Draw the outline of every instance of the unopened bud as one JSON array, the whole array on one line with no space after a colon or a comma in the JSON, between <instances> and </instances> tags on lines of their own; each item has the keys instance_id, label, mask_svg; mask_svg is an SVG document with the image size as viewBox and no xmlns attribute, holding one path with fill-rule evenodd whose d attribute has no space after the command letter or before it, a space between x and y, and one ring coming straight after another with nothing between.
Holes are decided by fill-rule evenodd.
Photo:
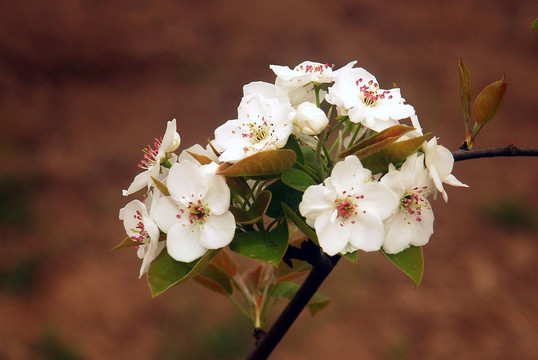
<instances>
[{"instance_id":1,"label":"unopened bud","mask_svg":"<svg viewBox=\"0 0 538 360\"><path fill-rule=\"evenodd\" d=\"M316 135L322 132L327 126L329 121L326 115L323 110L319 108L314 104L310 102L305 102L300 104L296 112L294 122L297 127L306 135Z\"/></svg>"}]
</instances>

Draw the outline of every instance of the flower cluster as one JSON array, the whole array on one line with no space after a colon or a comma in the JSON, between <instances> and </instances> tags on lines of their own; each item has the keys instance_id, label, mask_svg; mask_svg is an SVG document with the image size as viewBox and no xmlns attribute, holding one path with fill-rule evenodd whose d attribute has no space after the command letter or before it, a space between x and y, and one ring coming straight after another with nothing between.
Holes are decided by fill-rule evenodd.
<instances>
[{"instance_id":1,"label":"flower cluster","mask_svg":"<svg viewBox=\"0 0 538 360\"><path fill-rule=\"evenodd\" d=\"M176 262L201 265L190 269L179 281L200 271L205 254L228 246L240 254L275 264L280 262L290 243L290 229L299 229L328 255L384 250L386 254L397 254L409 248L426 245L433 233L434 216L429 198L441 193L444 200L449 200L444 185L465 186L451 174L454 160L450 151L437 143L437 138L423 132L414 108L406 103L399 88L382 89L373 75L352 62L337 70L327 64L306 61L293 68L275 65L270 66L276 76L275 83L253 82L245 85L236 118L225 122L215 129L214 138L206 147L196 145L176 155L180 142L175 119L169 122L163 137L155 140L154 146L146 148L139 166L143 170L123 194L129 195L144 189L143 201L133 199L120 212L128 237L120 246L138 246L138 256L144 260L139 275L144 274L164 251Z\"/></svg>"}]
</instances>

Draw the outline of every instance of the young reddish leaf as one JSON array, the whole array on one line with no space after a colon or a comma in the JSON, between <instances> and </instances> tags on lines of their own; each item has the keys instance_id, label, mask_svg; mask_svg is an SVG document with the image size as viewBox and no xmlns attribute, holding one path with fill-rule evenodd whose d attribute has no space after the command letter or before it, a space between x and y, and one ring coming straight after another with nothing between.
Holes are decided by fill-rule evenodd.
<instances>
[{"instance_id":1,"label":"young reddish leaf","mask_svg":"<svg viewBox=\"0 0 538 360\"><path fill-rule=\"evenodd\" d=\"M203 271L193 278L194 280L198 282L202 285L218 293L226 295L231 295L233 292L233 288L230 276L219 267L210 262L203 270Z\"/></svg>"},{"instance_id":2,"label":"young reddish leaf","mask_svg":"<svg viewBox=\"0 0 538 360\"><path fill-rule=\"evenodd\" d=\"M468 132L468 124L471 118L471 106L472 92L472 88L469 71L462 59L460 59L459 66L459 71L460 89L462 108L466 135Z\"/></svg>"},{"instance_id":3,"label":"young reddish leaf","mask_svg":"<svg viewBox=\"0 0 538 360\"><path fill-rule=\"evenodd\" d=\"M185 263L176 261L169 255L167 251L162 251L156 259L151 262L148 272L147 278L153 298L155 297L173 286L184 282L200 273L208 262L216 255L217 251L212 250L202 257L190 263Z\"/></svg>"},{"instance_id":4,"label":"young reddish leaf","mask_svg":"<svg viewBox=\"0 0 538 360\"><path fill-rule=\"evenodd\" d=\"M349 155L355 154L360 159L365 158L381 150L387 146L393 143L404 134L415 129L410 126L400 124L398 125L394 125L359 142L348 149L338 154L338 158L342 159Z\"/></svg>"},{"instance_id":5,"label":"young reddish leaf","mask_svg":"<svg viewBox=\"0 0 538 360\"><path fill-rule=\"evenodd\" d=\"M421 281L423 274L424 269L422 247L414 247L412 246L407 249L399 253L395 254L388 254L381 250L381 251L391 262L408 276L412 280L414 284L418 287Z\"/></svg>"},{"instance_id":6,"label":"young reddish leaf","mask_svg":"<svg viewBox=\"0 0 538 360\"><path fill-rule=\"evenodd\" d=\"M168 189L166 185L152 176L151 178L155 184L156 187L166 196L170 196L169 190Z\"/></svg>"},{"instance_id":7,"label":"young reddish leaf","mask_svg":"<svg viewBox=\"0 0 538 360\"><path fill-rule=\"evenodd\" d=\"M254 202L250 207L248 211L244 211L236 207L232 206L228 209L234 216L236 223L241 224L253 224L257 222L262 219L266 212L271 200L272 196L271 191L263 190L257 197Z\"/></svg>"},{"instance_id":8,"label":"young reddish leaf","mask_svg":"<svg viewBox=\"0 0 538 360\"><path fill-rule=\"evenodd\" d=\"M193 157L202 165L204 165L209 164L213 162L210 158L204 155L197 154L190 151L187 151L187 153L191 155Z\"/></svg>"},{"instance_id":9,"label":"young reddish leaf","mask_svg":"<svg viewBox=\"0 0 538 360\"><path fill-rule=\"evenodd\" d=\"M278 177L283 172L293 166L296 160L296 155L294 151L289 149L278 149L276 150L269 150L256 153L232 165L225 163L218 167L217 174L232 177Z\"/></svg>"},{"instance_id":10,"label":"young reddish leaf","mask_svg":"<svg viewBox=\"0 0 538 360\"><path fill-rule=\"evenodd\" d=\"M129 247L139 246L141 244L138 242L134 241L129 237L127 236L123 241L111 249L109 250L111 251L122 248Z\"/></svg>"},{"instance_id":11,"label":"young reddish leaf","mask_svg":"<svg viewBox=\"0 0 538 360\"><path fill-rule=\"evenodd\" d=\"M504 76L502 79L491 84L485 87L477 97L473 105L472 113L475 121L478 124L482 127L494 117L502 104L507 90L507 83L504 82Z\"/></svg>"},{"instance_id":12,"label":"young reddish leaf","mask_svg":"<svg viewBox=\"0 0 538 360\"><path fill-rule=\"evenodd\" d=\"M230 293L232 292L228 292L227 289L222 286L219 282L212 279L199 274L200 275L196 275L193 279L195 281L206 288L219 294L226 295L232 294ZM232 291L233 293L233 288Z\"/></svg>"},{"instance_id":13,"label":"young reddish leaf","mask_svg":"<svg viewBox=\"0 0 538 360\"><path fill-rule=\"evenodd\" d=\"M362 165L372 171L373 174L388 172L388 165L391 163L395 164L404 161L410 155L417 151L422 145L426 139L432 134L430 133L417 137L393 143L382 150L361 160Z\"/></svg>"},{"instance_id":14,"label":"young reddish leaf","mask_svg":"<svg viewBox=\"0 0 538 360\"><path fill-rule=\"evenodd\" d=\"M226 248L223 248L218 252L216 256L212 259L211 264L216 266L220 268L226 274L231 277L237 274L239 269L239 265Z\"/></svg>"}]
</instances>

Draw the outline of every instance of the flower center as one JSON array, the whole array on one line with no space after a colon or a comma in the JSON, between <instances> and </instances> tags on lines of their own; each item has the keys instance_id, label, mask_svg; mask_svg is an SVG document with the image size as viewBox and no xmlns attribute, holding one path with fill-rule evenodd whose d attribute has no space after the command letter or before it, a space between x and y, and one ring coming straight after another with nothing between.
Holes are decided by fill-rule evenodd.
<instances>
[{"instance_id":1,"label":"flower center","mask_svg":"<svg viewBox=\"0 0 538 360\"><path fill-rule=\"evenodd\" d=\"M262 118L261 124L252 122L253 123L247 123L242 126L245 126L247 131L242 134L243 138L249 139L254 144L258 143L266 139L270 136L273 131L271 128L271 124L269 124Z\"/></svg>"},{"instance_id":2,"label":"flower center","mask_svg":"<svg viewBox=\"0 0 538 360\"><path fill-rule=\"evenodd\" d=\"M385 99L387 94L391 93L386 90L379 92L379 85L372 80L368 81L368 83L363 83L365 79L359 78L356 82L356 84L359 88L359 95L364 104L374 107L379 99ZM388 95L388 99L392 99L392 95Z\"/></svg>"},{"instance_id":3,"label":"flower center","mask_svg":"<svg viewBox=\"0 0 538 360\"><path fill-rule=\"evenodd\" d=\"M364 199L363 195L354 196L350 195L345 195L346 191L343 192L343 197L335 199L335 215L336 213L335 219L340 219L340 225L343 226L343 222L352 219L350 223L354 224L356 222L351 218L354 218L358 213L358 205L357 200Z\"/></svg>"},{"instance_id":4,"label":"flower center","mask_svg":"<svg viewBox=\"0 0 538 360\"><path fill-rule=\"evenodd\" d=\"M148 169L156 164L156 160L162 141L162 137L159 137L154 139L153 149L150 144L145 148L141 150L144 154L138 165L138 167L144 169Z\"/></svg>"},{"instance_id":5,"label":"flower center","mask_svg":"<svg viewBox=\"0 0 538 360\"><path fill-rule=\"evenodd\" d=\"M130 235L130 239L136 242L141 243L146 243L145 239L148 239L148 235L144 225L143 220L142 214L141 212L137 210L135 215L134 216L135 219L139 220L137 223L135 228L129 229L135 234L131 236Z\"/></svg>"},{"instance_id":6,"label":"flower center","mask_svg":"<svg viewBox=\"0 0 538 360\"><path fill-rule=\"evenodd\" d=\"M191 224L195 223L199 224L203 224L205 222L206 218L209 214L210 210L206 206L202 204L200 200L197 201L199 202L190 204L189 209L189 220Z\"/></svg>"},{"instance_id":7,"label":"flower center","mask_svg":"<svg viewBox=\"0 0 538 360\"><path fill-rule=\"evenodd\" d=\"M408 224L411 224L406 215L410 215L412 219L418 222L422 222L422 209L424 208L429 209L430 208L426 198L429 194L428 186L424 186L420 188L415 186L412 191L407 193L401 198L400 203L400 208L404 213L405 218Z\"/></svg>"}]
</instances>

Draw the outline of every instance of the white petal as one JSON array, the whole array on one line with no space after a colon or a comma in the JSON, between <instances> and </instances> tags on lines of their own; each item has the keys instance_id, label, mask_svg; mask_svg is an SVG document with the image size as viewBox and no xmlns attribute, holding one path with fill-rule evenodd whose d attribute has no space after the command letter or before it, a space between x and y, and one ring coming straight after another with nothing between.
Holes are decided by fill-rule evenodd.
<instances>
[{"instance_id":1,"label":"white petal","mask_svg":"<svg viewBox=\"0 0 538 360\"><path fill-rule=\"evenodd\" d=\"M303 195L302 201L299 205L299 211L306 219L307 225L313 226L317 217L324 213L331 213L334 209L334 202L335 198L334 194L322 185L315 185L307 188Z\"/></svg>"},{"instance_id":2,"label":"white petal","mask_svg":"<svg viewBox=\"0 0 538 360\"><path fill-rule=\"evenodd\" d=\"M139 174L137 174L127 190L123 190L123 196L127 196L136 192L147 186L148 186L148 184L151 180L149 171L145 171Z\"/></svg>"},{"instance_id":3,"label":"white petal","mask_svg":"<svg viewBox=\"0 0 538 360\"><path fill-rule=\"evenodd\" d=\"M228 211L230 204L230 190L225 181L223 176L216 175L209 175L209 185L208 190L204 197L203 202L206 203L210 210L212 215L220 215Z\"/></svg>"},{"instance_id":4,"label":"white petal","mask_svg":"<svg viewBox=\"0 0 538 360\"><path fill-rule=\"evenodd\" d=\"M208 183L205 178L203 172L198 165L186 160L179 163L174 164L170 170L167 180L167 186L171 196L176 200L180 200L184 197L189 200L198 200L206 194L208 189Z\"/></svg>"},{"instance_id":5,"label":"white petal","mask_svg":"<svg viewBox=\"0 0 538 360\"><path fill-rule=\"evenodd\" d=\"M334 167L331 173L330 181L334 186L337 194L341 194L345 191L350 194L351 189L356 189L361 187L365 182L369 180L372 174L370 170L363 168L363 167L359 159L354 154L346 157L344 161L338 162Z\"/></svg>"},{"instance_id":6,"label":"white petal","mask_svg":"<svg viewBox=\"0 0 538 360\"><path fill-rule=\"evenodd\" d=\"M188 222L188 212L187 208L180 205L178 206L176 201L174 201L170 196L167 196L159 198L158 202L153 211L152 215L155 222L163 232L168 233L171 227L178 223ZM181 210L185 211L182 214ZM179 215L182 218L178 218Z\"/></svg>"},{"instance_id":7,"label":"white petal","mask_svg":"<svg viewBox=\"0 0 538 360\"><path fill-rule=\"evenodd\" d=\"M167 237L166 244L169 255L177 261L189 263L203 256L208 250L208 249L201 245L199 229L195 227L182 224L177 224L170 228Z\"/></svg>"},{"instance_id":8,"label":"white petal","mask_svg":"<svg viewBox=\"0 0 538 360\"><path fill-rule=\"evenodd\" d=\"M229 211L221 215L214 215L210 214L204 224L200 229L200 242L205 248L212 249L218 249L226 246L233 240L235 229L235 219Z\"/></svg>"},{"instance_id":9,"label":"white petal","mask_svg":"<svg viewBox=\"0 0 538 360\"><path fill-rule=\"evenodd\" d=\"M344 250L344 249L348 242L350 234L348 229L340 225L339 221L330 221L331 214L327 213L324 213L317 217L315 224L316 232L320 246L324 252L331 256L335 255Z\"/></svg>"},{"instance_id":10,"label":"white petal","mask_svg":"<svg viewBox=\"0 0 538 360\"><path fill-rule=\"evenodd\" d=\"M459 181L454 175L450 174L448 176L443 179L443 182L449 185L454 186L463 187L467 187L469 186Z\"/></svg>"},{"instance_id":11,"label":"white petal","mask_svg":"<svg viewBox=\"0 0 538 360\"><path fill-rule=\"evenodd\" d=\"M412 226L406 221L402 213L399 211L387 220L385 224L385 234L383 244L383 249L386 253L391 254L399 253L409 247L413 236Z\"/></svg>"},{"instance_id":12,"label":"white petal","mask_svg":"<svg viewBox=\"0 0 538 360\"><path fill-rule=\"evenodd\" d=\"M379 182L370 182L363 185L360 193L365 197L359 201L359 209L364 209L375 212L383 221L394 213L399 205L399 199L398 195L384 184Z\"/></svg>"},{"instance_id":13,"label":"white petal","mask_svg":"<svg viewBox=\"0 0 538 360\"><path fill-rule=\"evenodd\" d=\"M139 278L143 276L149 269L149 267L151 263L160 253L164 248L165 247L165 243L166 242L162 241L154 245L151 243L145 246L148 248L145 252L143 259L143 260L139 273Z\"/></svg>"},{"instance_id":14,"label":"white petal","mask_svg":"<svg viewBox=\"0 0 538 360\"><path fill-rule=\"evenodd\" d=\"M353 247L365 251L376 251L380 249L383 242L384 230L383 223L380 217L374 212L367 211L366 213L359 213L355 218L355 224L347 223L346 225L349 230L351 235L349 241Z\"/></svg>"}]
</instances>

